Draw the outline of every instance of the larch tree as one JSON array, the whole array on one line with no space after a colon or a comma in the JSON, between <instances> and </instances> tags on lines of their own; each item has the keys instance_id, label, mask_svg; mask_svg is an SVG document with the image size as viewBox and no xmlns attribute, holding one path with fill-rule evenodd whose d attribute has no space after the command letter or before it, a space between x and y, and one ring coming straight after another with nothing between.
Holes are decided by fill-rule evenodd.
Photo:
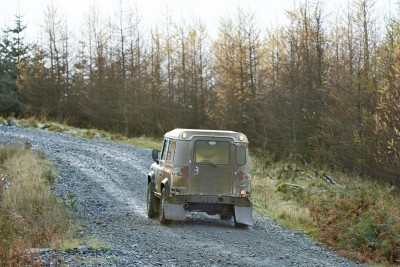
<instances>
[{"instance_id":1,"label":"larch tree","mask_svg":"<svg viewBox=\"0 0 400 267\"><path fill-rule=\"evenodd\" d=\"M187 127L204 128L208 121L207 108L208 103L211 101L211 90L212 85L211 70L212 69L211 62L211 51L208 49L209 41L205 26L201 21L197 20L189 27L188 40L188 46L189 44L187 59L188 59L189 69L188 73L189 75L188 87L189 93L189 102L192 112L191 111L190 121L186 123Z\"/></svg>"},{"instance_id":2,"label":"larch tree","mask_svg":"<svg viewBox=\"0 0 400 267\"><path fill-rule=\"evenodd\" d=\"M318 157L322 141L322 131L321 118L325 108L328 92L325 81L328 63L326 57L327 41L323 26L322 8L319 3L312 5L306 4L287 12L291 23L286 27L277 30L270 38L271 47L267 49L268 60L267 69L268 78L265 83L266 87L271 89L267 93L267 101L270 105L270 117L273 123L266 128L270 135L270 142L279 144L284 142L287 152L293 155L300 155L307 159Z\"/></svg>"},{"instance_id":3,"label":"larch tree","mask_svg":"<svg viewBox=\"0 0 400 267\"><path fill-rule=\"evenodd\" d=\"M381 66L383 82L380 86L378 92L376 112L374 116L374 133L376 137L376 146L373 151L374 158L377 164L374 173L381 178L394 183L398 183L400 179L400 175L398 171L400 168L400 22L396 19L391 18L387 26L385 42L381 45L380 54Z\"/></svg>"},{"instance_id":4,"label":"larch tree","mask_svg":"<svg viewBox=\"0 0 400 267\"><path fill-rule=\"evenodd\" d=\"M59 13L56 7L52 4L47 7L45 14L45 25L44 29L47 36L47 45L43 47L46 54L47 61L50 66L49 73L49 87L47 88L48 98L48 102L47 109L50 114L61 117L66 114L66 104L68 100L68 92L70 85L70 63L71 57L69 45L70 40L68 33L67 23Z\"/></svg>"},{"instance_id":5,"label":"larch tree","mask_svg":"<svg viewBox=\"0 0 400 267\"><path fill-rule=\"evenodd\" d=\"M263 52L258 30L256 28L253 14L249 14L239 9L235 20L229 17L221 20L218 32L218 36L213 45L214 51L215 91L217 102L214 109L209 111L212 118L219 128L234 129L240 131L245 131L251 136L255 136L256 130L256 113L258 86L257 78L259 74L260 56Z\"/></svg>"},{"instance_id":6,"label":"larch tree","mask_svg":"<svg viewBox=\"0 0 400 267\"><path fill-rule=\"evenodd\" d=\"M150 45L149 52L149 76L148 89L150 92L150 101L149 105L150 111L148 115L148 122L151 122L151 126L149 125L150 132L153 134L161 134L165 131L165 127L164 118L166 118L166 113L167 105L171 104L168 97L168 93L164 90L164 85L166 78L163 72L163 68L166 61L166 57L163 51L163 46L162 42L163 38L161 31L157 27L151 31Z\"/></svg>"},{"instance_id":7,"label":"larch tree","mask_svg":"<svg viewBox=\"0 0 400 267\"><path fill-rule=\"evenodd\" d=\"M355 117L356 123L354 131L354 140L356 147L356 152L357 156L356 160L361 174L365 174L371 160L369 149L373 143L373 116L375 111L377 95L376 72L375 64L376 48L375 44L376 40L376 34L374 16L374 1L370 0L360 0L355 2L356 11L355 12L355 21L358 34L356 41L358 44L358 55L356 55L356 62L357 78L355 96L356 105L355 108Z\"/></svg>"},{"instance_id":8,"label":"larch tree","mask_svg":"<svg viewBox=\"0 0 400 267\"><path fill-rule=\"evenodd\" d=\"M199 21L189 24L184 23L186 27L181 26L177 28L177 38L179 43L176 50L178 60L177 60L175 68L177 75L176 107L182 111L178 114L182 127L196 128L205 123L206 117L206 103L208 98L209 92L207 84L209 77L207 73L210 67L209 60L209 54L206 48L207 36L204 25Z\"/></svg>"}]
</instances>

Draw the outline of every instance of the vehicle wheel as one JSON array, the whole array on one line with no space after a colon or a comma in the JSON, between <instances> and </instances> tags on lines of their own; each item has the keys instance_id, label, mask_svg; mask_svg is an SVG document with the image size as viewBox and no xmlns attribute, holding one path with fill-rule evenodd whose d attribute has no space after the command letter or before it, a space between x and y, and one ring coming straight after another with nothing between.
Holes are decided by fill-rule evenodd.
<instances>
[{"instance_id":1,"label":"vehicle wheel","mask_svg":"<svg viewBox=\"0 0 400 267\"><path fill-rule=\"evenodd\" d=\"M149 218L154 218L156 214L155 211L155 202L154 189L154 185L151 181L148 185L147 196L147 214Z\"/></svg>"},{"instance_id":2,"label":"vehicle wheel","mask_svg":"<svg viewBox=\"0 0 400 267\"><path fill-rule=\"evenodd\" d=\"M226 214L220 214L220 219L223 220L231 220L232 218L232 214L227 213L229 214L224 213Z\"/></svg>"},{"instance_id":3,"label":"vehicle wheel","mask_svg":"<svg viewBox=\"0 0 400 267\"><path fill-rule=\"evenodd\" d=\"M165 225L169 223L169 220L165 218L165 209L164 211L165 203L165 188L163 188L161 192L161 197L159 207L159 220L161 224Z\"/></svg>"}]
</instances>

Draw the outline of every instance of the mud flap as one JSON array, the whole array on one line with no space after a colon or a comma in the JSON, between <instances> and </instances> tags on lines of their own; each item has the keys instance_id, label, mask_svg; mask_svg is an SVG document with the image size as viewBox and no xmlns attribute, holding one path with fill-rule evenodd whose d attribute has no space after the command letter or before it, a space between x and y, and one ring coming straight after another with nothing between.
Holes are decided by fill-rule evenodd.
<instances>
[{"instance_id":1,"label":"mud flap","mask_svg":"<svg viewBox=\"0 0 400 267\"><path fill-rule=\"evenodd\" d=\"M184 221L185 219L185 211L182 204L172 204L167 202L169 201L165 201L164 204L164 206L165 218L171 220Z\"/></svg>"},{"instance_id":2,"label":"mud flap","mask_svg":"<svg viewBox=\"0 0 400 267\"><path fill-rule=\"evenodd\" d=\"M252 226L253 224L252 209L251 205L250 207L242 207L234 205L235 216L236 222Z\"/></svg>"}]
</instances>

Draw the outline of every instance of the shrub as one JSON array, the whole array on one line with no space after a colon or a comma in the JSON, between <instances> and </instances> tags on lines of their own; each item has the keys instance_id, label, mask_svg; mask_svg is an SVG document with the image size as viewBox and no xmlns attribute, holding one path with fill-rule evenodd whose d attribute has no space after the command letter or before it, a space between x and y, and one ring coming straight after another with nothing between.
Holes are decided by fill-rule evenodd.
<instances>
[{"instance_id":1,"label":"shrub","mask_svg":"<svg viewBox=\"0 0 400 267\"><path fill-rule=\"evenodd\" d=\"M309 229L313 226L312 232L323 243L332 249L339 251L342 255L350 257L359 261L389 264L398 264L400 259L400 199L397 189L353 175L348 175L338 172L330 172L325 169L294 162L281 162L265 164L260 160L252 158L253 193L252 198L256 208L263 213L267 214L278 220L285 225L299 229ZM326 176L334 179L337 183L327 180Z\"/></svg>"},{"instance_id":2,"label":"shrub","mask_svg":"<svg viewBox=\"0 0 400 267\"><path fill-rule=\"evenodd\" d=\"M374 184L365 180L363 183L359 182L352 186L348 186L341 189L331 190L328 195L315 197L314 201L309 205L311 214L320 230L321 238L326 241L329 245L339 250L345 255L355 257L357 260L369 262L387 262L395 265L400 258L400 205L399 198L394 193L380 185Z\"/></svg>"}]
</instances>

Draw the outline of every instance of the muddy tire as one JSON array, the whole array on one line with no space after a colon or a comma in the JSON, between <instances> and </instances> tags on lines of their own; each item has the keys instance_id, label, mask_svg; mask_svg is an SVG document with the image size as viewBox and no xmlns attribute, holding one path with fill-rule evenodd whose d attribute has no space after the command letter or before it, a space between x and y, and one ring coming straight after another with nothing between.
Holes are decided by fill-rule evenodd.
<instances>
[{"instance_id":1,"label":"muddy tire","mask_svg":"<svg viewBox=\"0 0 400 267\"><path fill-rule=\"evenodd\" d=\"M163 188L161 192L161 197L159 207L159 220L161 224L165 225L169 223L170 222L169 220L165 218L165 188Z\"/></svg>"},{"instance_id":2,"label":"muddy tire","mask_svg":"<svg viewBox=\"0 0 400 267\"><path fill-rule=\"evenodd\" d=\"M154 189L154 185L151 181L148 185L147 196L147 214L149 218L154 218L156 214L155 209L155 202Z\"/></svg>"},{"instance_id":3,"label":"muddy tire","mask_svg":"<svg viewBox=\"0 0 400 267\"><path fill-rule=\"evenodd\" d=\"M220 214L220 219L223 220L231 220L233 216L231 215L233 214Z\"/></svg>"}]
</instances>

